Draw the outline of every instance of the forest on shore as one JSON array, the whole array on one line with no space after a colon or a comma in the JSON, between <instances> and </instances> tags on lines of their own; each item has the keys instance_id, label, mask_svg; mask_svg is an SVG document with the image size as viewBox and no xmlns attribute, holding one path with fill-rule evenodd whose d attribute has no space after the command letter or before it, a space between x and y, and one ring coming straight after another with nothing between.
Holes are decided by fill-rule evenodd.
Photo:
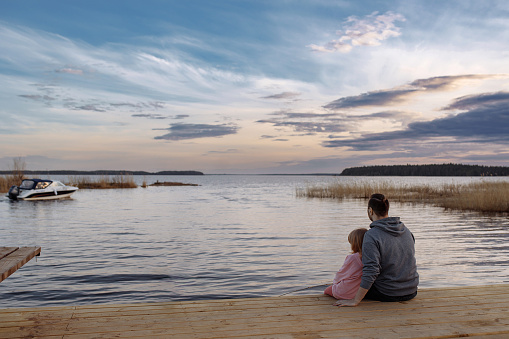
<instances>
[{"instance_id":1,"label":"forest on shore","mask_svg":"<svg viewBox=\"0 0 509 339\"><path fill-rule=\"evenodd\" d=\"M74 176L79 175L105 175L109 176L120 175L140 175L144 176L155 175L204 175L204 173L197 171L162 171L156 172L136 171L114 170L106 170L86 171L64 170L42 170L38 171L30 170L23 170L24 174L30 175L31 174L42 174L50 176L51 175L70 175ZM0 175L10 174L14 171L0 171Z\"/></svg>"},{"instance_id":2,"label":"forest on shore","mask_svg":"<svg viewBox=\"0 0 509 339\"><path fill-rule=\"evenodd\" d=\"M381 165L373 166L353 167L344 169L340 175L347 176L509 176L509 167L497 166L469 165L449 163L451 164L408 165Z\"/></svg>"}]
</instances>

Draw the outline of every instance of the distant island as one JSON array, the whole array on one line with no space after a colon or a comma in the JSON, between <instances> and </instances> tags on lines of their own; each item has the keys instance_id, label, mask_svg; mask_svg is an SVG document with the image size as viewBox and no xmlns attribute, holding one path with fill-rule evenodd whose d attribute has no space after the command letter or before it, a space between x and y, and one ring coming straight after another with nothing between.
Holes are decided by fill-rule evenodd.
<instances>
[{"instance_id":1,"label":"distant island","mask_svg":"<svg viewBox=\"0 0 509 339\"><path fill-rule=\"evenodd\" d=\"M457 164L448 164L413 165L383 165L373 166L353 167L344 169L340 175L345 176L509 176L509 167L495 166L469 165Z\"/></svg>"},{"instance_id":2,"label":"distant island","mask_svg":"<svg viewBox=\"0 0 509 339\"><path fill-rule=\"evenodd\" d=\"M163 171L155 172L137 171L115 170L107 170L85 171L63 170L23 170L24 174L31 174L58 175L67 175L71 176L82 175L107 175L111 176L118 175L142 175L146 176L151 175L204 175L204 173L197 171ZM11 171L0 171L0 175L4 175L13 173Z\"/></svg>"}]
</instances>

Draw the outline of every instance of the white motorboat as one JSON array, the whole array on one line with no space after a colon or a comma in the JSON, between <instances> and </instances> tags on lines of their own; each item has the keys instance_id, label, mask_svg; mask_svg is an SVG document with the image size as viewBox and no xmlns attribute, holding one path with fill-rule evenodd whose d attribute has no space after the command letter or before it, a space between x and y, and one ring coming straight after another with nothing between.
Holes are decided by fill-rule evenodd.
<instances>
[{"instance_id":1,"label":"white motorboat","mask_svg":"<svg viewBox=\"0 0 509 339\"><path fill-rule=\"evenodd\" d=\"M7 195L12 200L49 200L66 198L78 190L79 187L67 186L59 181L44 179L24 179L20 186L12 186Z\"/></svg>"}]
</instances>

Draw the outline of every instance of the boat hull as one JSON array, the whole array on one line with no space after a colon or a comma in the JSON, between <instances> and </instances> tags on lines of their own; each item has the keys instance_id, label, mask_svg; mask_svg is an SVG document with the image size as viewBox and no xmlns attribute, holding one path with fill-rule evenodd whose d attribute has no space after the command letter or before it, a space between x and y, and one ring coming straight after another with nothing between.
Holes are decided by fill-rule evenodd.
<instances>
[{"instance_id":1,"label":"boat hull","mask_svg":"<svg viewBox=\"0 0 509 339\"><path fill-rule=\"evenodd\" d=\"M65 191L57 192L57 195L53 192L47 192L33 193L25 197L19 196L16 198L19 200L31 201L40 200L52 200L68 198L76 191L74 190L70 191Z\"/></svg>"}]
</instances>

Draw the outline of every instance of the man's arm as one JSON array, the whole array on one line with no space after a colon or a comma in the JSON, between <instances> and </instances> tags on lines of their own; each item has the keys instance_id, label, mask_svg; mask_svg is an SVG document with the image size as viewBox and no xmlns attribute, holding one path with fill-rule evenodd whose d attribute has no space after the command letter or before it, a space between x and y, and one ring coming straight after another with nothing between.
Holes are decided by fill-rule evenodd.
<instances>
[{"instance_id":1,"label":"man's arm","mask_svg":"<svg viewBox=\"0 0 509 339\"><path fill-rule=\"evenodd\" d=\"M338 306L349 306L353 307L358 305L362 300L364 298L368 291L369 290L364 288L360 287L359 288L354 299L344 300L339 300L333 305Z\"/></svg>"}]
</instances>

